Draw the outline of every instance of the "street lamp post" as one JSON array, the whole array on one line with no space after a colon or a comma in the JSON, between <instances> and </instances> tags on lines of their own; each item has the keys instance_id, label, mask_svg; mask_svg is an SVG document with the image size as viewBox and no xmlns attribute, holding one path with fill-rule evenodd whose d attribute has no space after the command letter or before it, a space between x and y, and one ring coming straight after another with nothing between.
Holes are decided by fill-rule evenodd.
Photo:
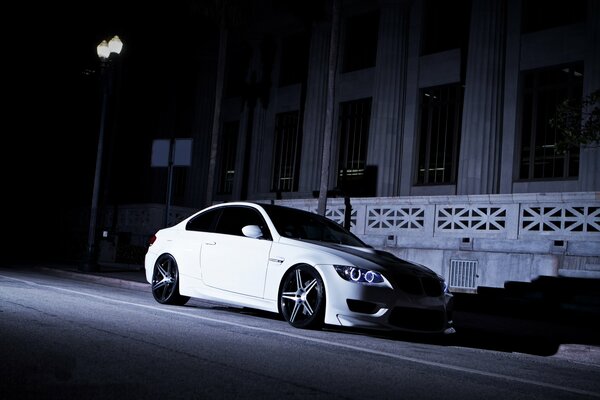
<instances>
[{"instance_id":1,"label":"street lamp post","mask_svg":"<svg viewBox=\"0 0 600 400\"><path fill-rule=\"evenodd\" d=\"M99 269L97 263L96 229L98 214L98 209L101 181L101 175L104 141L104 135L106 122L107 106L110 90L112 75L110 69L111 54L119 55L124 44L116 34L110 41L103 40L97 47L97 53L100 60L100 77L102 88L101 110L95 171L90 212L90 218L87 245L86 258L80 269L87 272L97 271Z\"/></svg>"}]
</instances>

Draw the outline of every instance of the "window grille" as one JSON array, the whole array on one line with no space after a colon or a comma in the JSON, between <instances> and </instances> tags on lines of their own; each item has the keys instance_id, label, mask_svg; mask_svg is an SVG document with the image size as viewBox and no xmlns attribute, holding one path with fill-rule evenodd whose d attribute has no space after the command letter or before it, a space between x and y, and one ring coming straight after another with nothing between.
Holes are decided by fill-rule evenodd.
<instances>
[{"instance_id":1,"label":"window grille","mask_svg":"<svg viewBox=\"0 0 600 400\"><path fill-rule=\"evenodd\" d=\"M458 153L462 118L463 88L461 84L443 86L421 89L421 110L420 139L417 184L445 184L454 183L456 177Z\"/></svg>"},{"instance_id":2,"label":"window grille","mask_svg":"<svg viewBox=\"0 0 600 400\"><path fill-rule=\"evenodd\" d=\"M396 230L402 229L421 230L424 228L425 216L425 208L421 206L409 207L388 206L384 207L376 206L367 206L367 228L375 230L381 229Z\"/></svg>"},{"instance_id":3,"label":"window grille","mask_svg":"<svg viewBox=\"0 0 600 400\"><path fill-rule=\"evenodd\" d=\"M581 205L581 206L561 204L549 205L544 206L536 205L522 205L521 209L520 226L521 233L531 232L540 233L555 233L572 237L577 234L594 233L600 232L600 207Z\"/></svg>"},{"instance_id":4,"label":"window grille","mask_svg":"<svg viewBox=\"0 0 600 400\"><path fill-rule=\"evenodd\" d=\"M338 187L349 195L360 192L365 184L364 180L366 169L366 161L371 108L371 98L357 100L341 103L340 108L339 136L340 140L339 153L339 166Z\"/></svg>"},{"instance_id":5,"label":"window grille","mask_svg":"<svg viewBox=\"0 0 600 400\"><path fill-rule=\"evenodd\" d=\"M580 63L557 68L528 71L523 76L523 89L520 164L519 179L528 180L577 177L579 172L579 148L575 146L565 153L557 151L557 144L562 138L562 133L551 126L550 121L555 115L557 107L561 102L569 98L581 99L583 83L583 67Z\"/></svg>"},{"instance_id":6,"label":"window grille","mask_svg":"<svg viewBox=\"0 0 600 400\"><path fill-rule=\"evenodd\" d=\"M449 285L451 289L475 289L477 286L476 279L477 281L477 273L478 261L472 260L450 260L450 268Z\"/></svg>"},{"instance_id":7,"label":"window grille","mask_svg":"<svg viewBox=\"0 0 600 400\"><path fill-rule=\"evenodd\" d=\"M277 114L276 118L275 137L275 143L273 161L272 186L272 191L277 192L288 192L297 191L298 187L298 180L299 166L301 147L301 131L298 111Z\"/></svg>"}]
</instances>

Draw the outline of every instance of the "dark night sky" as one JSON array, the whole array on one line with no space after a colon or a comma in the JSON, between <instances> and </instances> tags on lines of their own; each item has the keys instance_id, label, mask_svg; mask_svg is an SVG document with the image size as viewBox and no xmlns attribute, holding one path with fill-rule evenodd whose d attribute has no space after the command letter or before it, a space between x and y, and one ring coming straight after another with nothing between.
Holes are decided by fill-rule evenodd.
<instances>
[{"instance_id":1,"label":"dark night sky","mask_svg":"<svg viewBox=\"0 0 600 400\"><path fill-rule=\"evenodd\" d=\"M151 3L141 2L93 3L89 2L61 3L48 2L13 4L3 11L5 23L9 19L15 26L5 34L9 57L5 58L3 93L4 103L2 162L3 203L6 211L5 225L21 242L30 240L37 236L49 238L61 222L54 214L57 209L90 205L100 116L100 88L97 74L85 72L99 69L96 44L118 33L125 45L120 60L122 65L119 112L128 114L130 121L140 121L132 132L122 132L120 153L133 157L129 162L134 165L149 161L149 155L140 161L132 159L141 153L135 144L136 134L151 133L151 116L156 114L152 100L159 82L177 70L177 65L197 41L203 27L190 13L183 0L179 2ZM138 181L140 169L121 170L120 176L125 180ZM49 228L43 233L30 234L34 225L37 230L43 225ZM130 198L139 201L135 193L128 193ZM107 6L114 5L113 16Z\"/></svg>"},{"instance_id":2,"label":"dark night sky","mask_svg":"<svg viewBox=\"0 0 600 400\"><path fill-rule=\"evenodd\" d=\"M16 38L12 50L11 75L9 83L10 108L9 118L13 119L8 132L15 142L10 155L13 167L8 171L4 168L17 191L18 200L36 203L53 201L72 176L80 177L89 169L75 153L88 153L89 142L84 135L93 135L83 126L95 112L96 93L86 93L86 89L96 90L83 74L84 69L94 68L95 44L102 33L92 8L72 7L61 5L40 4L33 6L21 6L13 14L19 22L12 36ZM65 170L74 160L77 167ZM46 191L53 188L59 190L52 190L52 196Z\"/></svg>"}]
</instances>

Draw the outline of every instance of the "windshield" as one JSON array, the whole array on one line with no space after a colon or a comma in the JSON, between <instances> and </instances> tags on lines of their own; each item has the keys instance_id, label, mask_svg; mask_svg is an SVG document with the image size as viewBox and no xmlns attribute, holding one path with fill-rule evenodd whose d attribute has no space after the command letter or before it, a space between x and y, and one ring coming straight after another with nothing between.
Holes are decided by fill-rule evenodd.
<instances>
[{"instance_id":1,"label":"windshield","mask_svg":"<svg viewBox=\"0 0 600 400\"><path fill-rule=\"evenodd\" d=\"M265 210L274 224L276 229L280 235L289 238L333 243L359 247L368 247L358 238L338 224L326 218L316 214L304 211L286 207L271 205L261 205Z\"/></svg>"}]
</instances>

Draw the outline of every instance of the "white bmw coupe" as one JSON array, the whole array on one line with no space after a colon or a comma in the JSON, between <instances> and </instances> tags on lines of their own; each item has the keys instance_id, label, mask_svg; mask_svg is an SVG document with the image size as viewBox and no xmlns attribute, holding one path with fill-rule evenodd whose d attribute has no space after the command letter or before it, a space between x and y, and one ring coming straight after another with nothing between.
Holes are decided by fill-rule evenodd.
<instances>
[{"instance_id":1,"label":"white bmw coupe","mask_svg":"<svg viewBox=\"0 0 600 400\"><path fill-rule=\"evenodd\" d=\"M183 305L192 297L277 313L296 328L318 328L324 324L340 326L417 332L452 333L452 297L442 277L426 267L402 260L389 253L374 249L334 222L317 214L281 206L243 202L217 204L198 212L175 225L158 231L152 238L145 259L145 273L155 299L162 304Z\"/></svg>"}]
</instances>

